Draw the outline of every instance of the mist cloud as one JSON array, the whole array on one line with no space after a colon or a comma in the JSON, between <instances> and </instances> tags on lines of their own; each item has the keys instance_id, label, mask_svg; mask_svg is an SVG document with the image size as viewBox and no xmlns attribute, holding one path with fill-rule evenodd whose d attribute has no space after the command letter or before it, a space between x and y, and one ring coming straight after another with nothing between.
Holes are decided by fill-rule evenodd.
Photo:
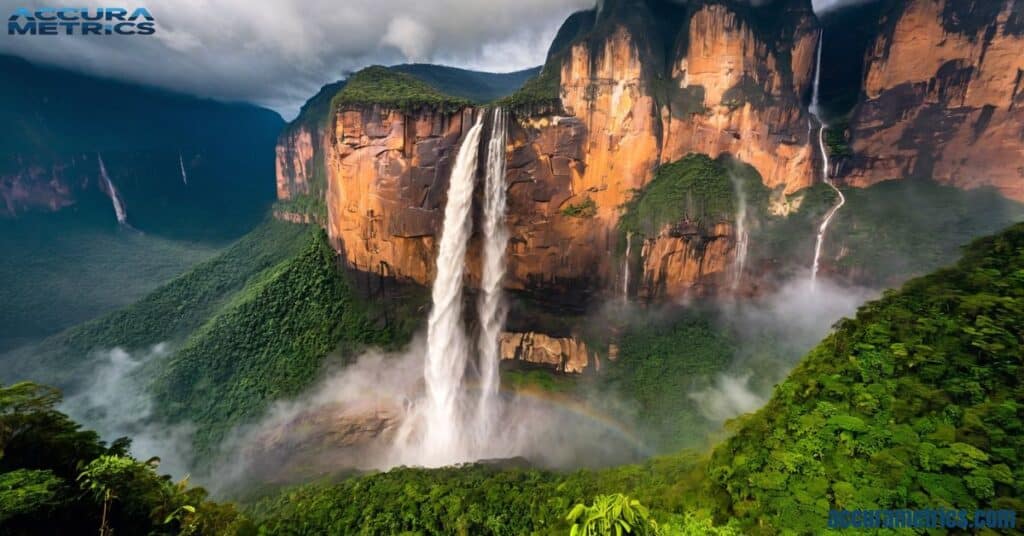
<instances>
[{"instance_id":1,"label":"mist cloud","mask_svg":"<svg viewBox=\"0 0 1024 536\"><path fill-rule=\"evenodd\" d=\"M68 395L59 409L89 429L95 430L108 443L123 436L132 439L132 455L143 460L156 456L161 459L160 472L180 478L188 473L188 463L193 429L191 425L171 425L155 422L153 418L153 401L146 389L146 365L170 355L168 344L162 343L132 354L120 348L95 352L93 356L93 376L81 384L83 388Z\"/></svg>"}]
</instances>

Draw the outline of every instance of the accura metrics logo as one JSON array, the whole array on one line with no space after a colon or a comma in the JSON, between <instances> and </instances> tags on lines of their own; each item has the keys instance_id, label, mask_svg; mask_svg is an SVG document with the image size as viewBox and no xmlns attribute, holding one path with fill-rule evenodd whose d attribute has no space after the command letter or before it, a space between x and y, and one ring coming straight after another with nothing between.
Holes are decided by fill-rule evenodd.
<instances>
[{"instance_id":1,"label":"accura metrics logo","mask_svg":"<svg viewBox=\"0 0 1024 536\"><path fill-rule=\"evenodd\" d=\"M61 8L44 7L35 9L23 8L16 8L8 18L8 35L136 35L143 36L155 34L155 20L149 10L143 7L128 9L117 7L86 8L78 7L65 7Z\"/></svg>"}]
</instances>

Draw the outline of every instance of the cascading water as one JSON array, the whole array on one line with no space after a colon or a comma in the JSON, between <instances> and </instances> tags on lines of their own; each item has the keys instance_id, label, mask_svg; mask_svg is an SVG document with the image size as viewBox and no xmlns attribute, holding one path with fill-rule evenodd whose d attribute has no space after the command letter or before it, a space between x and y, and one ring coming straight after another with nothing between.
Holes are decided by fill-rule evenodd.
<instances>
[{"instance_id":1,"label":"cascading water","mask_svg":"<svg viewBox=\"0 0 1024 536\"><path fill-rule=\"evenodd\" d=\"M181 175L184 184L186 185L188 184L186 171L185 170L181 153L179 153L179 163Z\"/></svg>"},{"instance_id":2,"label":"cascading water","mask_svg":"<svg viewBox=\"0 0 1024 536\"><path fill-rule=\"evenodd\" d=\"M816 66L810 110L819 123L818 142L823 161L822 174L824 182L835 191L838 197L838 201L828 212L819 227L817 234L811 276L812 289L816 281L823 245L828 227L832 219L845 203L845 196L832 182L829 176L829 158L824 136L827 125L822 117L819 105L819 94L822 52L824 43L823 39L824 35L822 31L819 37L819 41L816 56Z\"/></svg>"},{"instance_id":3,"label":"cascading water","mask_svg":"<svg viewBox=\"0 0 1024 536\"><path fill-rule=\"evenodd\" d=\"M747 204L745 191L741 182L734 174L730 173L730 177L737 197L737 206L735 218L736 226L736 252L732 272L732 291L738 288L743 276L748 249L749 241L749 235L746 224L747 214Z\"/></svg>"},{"instance_id":4,"label":"cascading water","mask_svg":"<svg viewBox=\"0 0 1024 536\"><path fill-rule=\"evenodd\" d=\"M466 250L471 232L471 210L482 122L479 118L466 135L458 152L450 178L432 294L432 307L428 322L427 347L424 374L427 398L423 414L423 442L418 456L425 465L442 465L463 460L468 455L463 427L462 400L464 374L468 360L467 342L462 322L462 300Z\"/></svg>"},{"instance_id":5,"label":"cascading water","mask_svg":"<svg viewBox=\"0 0 1024 536\"><path fill-rule=\"evenodd\" d=\"M100 177L108 194L111 199L116 218L119 224L126 224L127 220L126 215L126 211L123 203L117 190L110 179L101 156L97 153L98 165L99 165Z\"/></svg>"},{"instance_id":6,"label":"cascading water","mask_svg":"<svg viewBox=\"0 0 1024 536\"><path fill-rule=\"evenodd\" d=\"M480 369L480 399L478 409L478 426L476 431L481 442L490 436L490 426L495 418L495 401L500 383L499 366L501 357L499 353L499 338L507 313L502 286L505 273L505 255L509 234L505 223L506 201L505 173L506 165L506 113L497 107L493 114L493 122L487 153L483 218L483 255L481 285L482 290L478 306L480 333L478 344Z\"/></svg>"}]
</instances>

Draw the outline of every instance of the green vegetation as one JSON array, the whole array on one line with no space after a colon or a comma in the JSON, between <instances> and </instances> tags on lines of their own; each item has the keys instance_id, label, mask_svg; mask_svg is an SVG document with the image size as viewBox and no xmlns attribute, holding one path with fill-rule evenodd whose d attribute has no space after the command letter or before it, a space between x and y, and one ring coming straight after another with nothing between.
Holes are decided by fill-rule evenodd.
<instances>
[{"instance_id":1,"label":"green vegetation","mask_svg":"<svg viewBox=\"0 0 1024 536\"><path fill-rule=\"evenodd\" d=\"M894 284L910 276L927 273L947 264L957 257L960 247L978 236L988 235L1024 218L1024 205L1007 199L992 189L965 190L924 180L905 179L880 183L865 189L843 189L848 202L837 215L830 229L830 237L823 255L826 259L839 257L838 268L853 271L858 267L871 266L870 283Z\"/></svg>"},{"instance_id":2,"label":"green vegetation","mask_svg":"<svg viewBox=\"0 0 1024 536\"><path fill-rule=\"evenodd\" d=\"M445 94L468 99L475 103L482 104L497 100L512 94L528 80L539 74L539 67L506 73L495 73L475 71L439 65L425 64L404 64L390 67L392 70L408 74L420 79Z\"/></svg>"},{"instance_id":3,"label":"green vegetation","mask_svg":"<svg viewBox=\"0 0 1024 536\"><path fill-rule=\"evenodd\" d=\"M664 225L688 222L711 225L720 221L731 221L735 210L734 206L735 200L734 188L723 160L716 161L703 154L691 154L678 161L661 166L653 179L626 204L626 210L619 222L619 231L636 233L655 237Z\"/></svg>"},{"instance_id":4,"label":"green vegetation","mask_svg":"<svg viewBox=\"0 0 1024 536\"><path fill-rule=\"evenodd\" d=\"M560 473L477 465L432 470L400 468L385 473L295 487L253 504L249 510L264 531L286 534L335 532L357 534L413 532L427 534L564 534L571 528L565 513L599 495L625 493L650 508L650 515L667 534L735 534L820 533L826 525L828 508L912 508L916 507L1001 508L1021 510L1022 479L1017 469L1024 446L1024 391L1019 384L1024 320L1024 223L1000 235L974 243L958 266L916 280L861 308L856 319L841 322L834 333L813 350L761 411L729 425L736 434L714 450L710 460L683 452L613 469ZM679 349L665 346L650 355L677 355ZM619 356L632 352L625 344Z\"/></svg>"},{"instance_id":5,"label":"green vegetation","mask_svg":"<svg viewBox=\"0 0 1024 536\"><path fill-rule=\"evenodd\" d=\"M849 127L848 121L831 123L825 130L825 143L830 157L835 159L853 157L853 152L846 138L846 132Z\"/></svg>"},{"instance_id":6,"label":"green vegetation","mask_svg":"<svg viewBox=\"0 0 1024 536\"><path fill-rule=\"evenodd\" d=\"M598 495L591 505L577 503L565 518L572 524L569 536L601 536L614 534L618 535L627 534L641 536L657 536L663 532L659 530L657 522L650 518L649 510L636 500L620 494Z\"/></svg>"},{"instance_id":7,"label":"green vegetation","mask_svg":"<svg viewBox=\"0 0 1024 536\"><path fill-rule=\"evenodd\" d=\"M721 104L733 110L743 107L746 103L750 103L754 109L762 109L771 104L772 98L754 79L745 74L737 84L725 91L723 95Z\"/></svg>"},{"instance_id":8,"label":"green vegetation","mask_svg":"<svg viewBox=\"0 0 1024 536\"><path fill-rule=\"evenodd\" d=\"M710 384L716 374L733 362L738 350L735 335L715 324L710 312L683 311L670 320L658 321L658 315L638 314L621 338L618 359L608 362L606 372L600 376L601 391L607 390L637 404L635 415L621 415L623 419L634 422L654 448L662 452L673 451L679 448L703 446L712 425L701 415L695 401L688 397L697 385Z\"/></svg>"},{"instance_id":9,"label":"green vegetation","mask_svg":"<svg viewBox=\"0 0 1024 536\"><path fill-rule=\"evenodd\" d=\"M300 252L259 275L236 294L190 336L183 346L165 365L153 388L160 415L171 422L187 420L198 425L195 437L196 448L203 451L216 445L232 426L257 416L271 401L298 394L314 380L328 354L340 348L343 356L350 356L353 349L366 344L386 345L393 340L391 330L373 325L365 305L356 297L323 231L306 234Z\"/></svg>"},{"instance_id":10,"label":"green vegetation","mask_svg":"<svg viewBox=\"0 0 1024 536\"><path fill-rule=\"evenodd\" d=\"M197 424L196 441L199 452L214 447L230 427L258 415L272 400L296 394L312 382L328 355L337 350L343 360L364 344L387 346L407 341L419 317L402 309L420 298L414 296L406 303L389 303L390 311L385 315L356 296L322 230L269 220L219 256L200 265L130 307L64 332L11 359L20 365L4 372L5 376L41 377L60 385L73 385L84 377L94 361L87 358L93 351L120 347L129 351L144 349L161 342L169 342L178 350L166 360L150 365L146 375L155 378L152 388L160 417L171 422L187 420Z\"/></svg>"},{"instance_id":11,"label":"green vegetation","mask_svg":"<svg viewBox=\"0 0 1024 536\"><path fill-rule=\"evenodd\" d=\"M331 99L331 110L375 105L410 112L426 109L447 113L457 111L472 104L468 99L446 95L423 81L413 76L380 66L370 66L348 77L345 87Z\"/></svg>"},{"instance_id":12,"label":"green vegetation","mask_svg":"<svg viewBox=\"0 0 1024 536\"><path fill-rule=\"evenodd\" d=\"M39 345L6 357L9 366L15 369L3 375L19 374L23 377L45 375L47 381L59 385L67 385L80 376L82 369L90 365L84 357L94 350L120 347L130 350L145 348L160 342L181 340L203 323L234 294L264 271L294 254L311 231L305 227L269 220L218 256L197 266L129 307L73 328L50 338Z\"/></svg>"},{"instance_id":13,"label":"green vegetation","mask_svg":"<svg viewBox=\"0 0 1024 536\"><path fill-rule=\"evenodd\" d=\"M548 110L561 108L560 92L560 62L549 60L542 69L539 74L523 83L522 87L507 97L498 100L495 104L502 107L515 110L525 109Z\"/></svg>"},{"instance_id":14,"label":"green vegetation","mask_svg":"<svg viewBox=\"0 0 1024 536\"><path fill-rule=\"evenodd\" d=\"M59 331L129 305L196 264L211 257L227 244L220 242L200 242L171 240L122 228L116 224L109 200L96 195L96 199L82 199L78 205L53 214L26 214L10 220L0 220L0 277L5 282L0 287L0 354L19 345L38 341Z\"/></svg>"},{"instance_id":15,"label":"green vegetation","mask_svg":"<svg viewBox=\"0 0 1024 536\"><path fill-rule=\"evenodd\" d=\"M595 201L588 196L581 202L567 205L560 210L560 212L563 216L577 218L593 218L597 213L597 205Z\"/></svg>"},{"instance_id":16,"label":"green vegetation","mask_svg":"<svg viewBox=\"0 0 1024 536\"><path fill-rule=\"evenodd\" d=\"M61 397L55 389L26 382L0 387L0 532L13 535L46 534L169 534L229 534L244 526L244 521L232 506L207 501L205 489L189 486L186 479L177 483L155 472L159 460L137 461L127 453L131 442L123 437L107 447L94 432L81 430L79 425L54 409Z\"/></svg>"}]
</instances>

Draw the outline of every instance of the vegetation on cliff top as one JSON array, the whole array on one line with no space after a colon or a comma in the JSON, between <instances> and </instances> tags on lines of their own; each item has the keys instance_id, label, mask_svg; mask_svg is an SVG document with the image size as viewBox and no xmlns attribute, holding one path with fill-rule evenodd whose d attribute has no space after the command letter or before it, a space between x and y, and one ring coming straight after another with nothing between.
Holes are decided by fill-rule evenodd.
<instances>
[{"instance_id":1,"label":"vegetation on cliff top","mask_svg":"<svg viewBox=\"0 0 1024 536\"><path fill-rule=\"evenodd\" d=\"M723 160L716 161L703 154L690 154L680 160L661 166L652 180L625 205L625 212L618 224L621 231L641 234L652 237L656 236L664 225L691 222L709 226L721 221L731 221L734 213L735 195L734 188Z\"/></svg>"},{"instance_id":2,"label":"vegetation on cliff top","mask_svg":"<svg viewBox=\"0 0 1024 536\"><path fill-rule=\"evenodd\" d=\"M377 105L407 112L411 112L426 109L447 113L457 111L473 104L469 99L447 95L425 82L414 76L381 66L371 66L356 72L348 78L344 88L331 99L331 110Z\"/></svg>"}]
</instances>

